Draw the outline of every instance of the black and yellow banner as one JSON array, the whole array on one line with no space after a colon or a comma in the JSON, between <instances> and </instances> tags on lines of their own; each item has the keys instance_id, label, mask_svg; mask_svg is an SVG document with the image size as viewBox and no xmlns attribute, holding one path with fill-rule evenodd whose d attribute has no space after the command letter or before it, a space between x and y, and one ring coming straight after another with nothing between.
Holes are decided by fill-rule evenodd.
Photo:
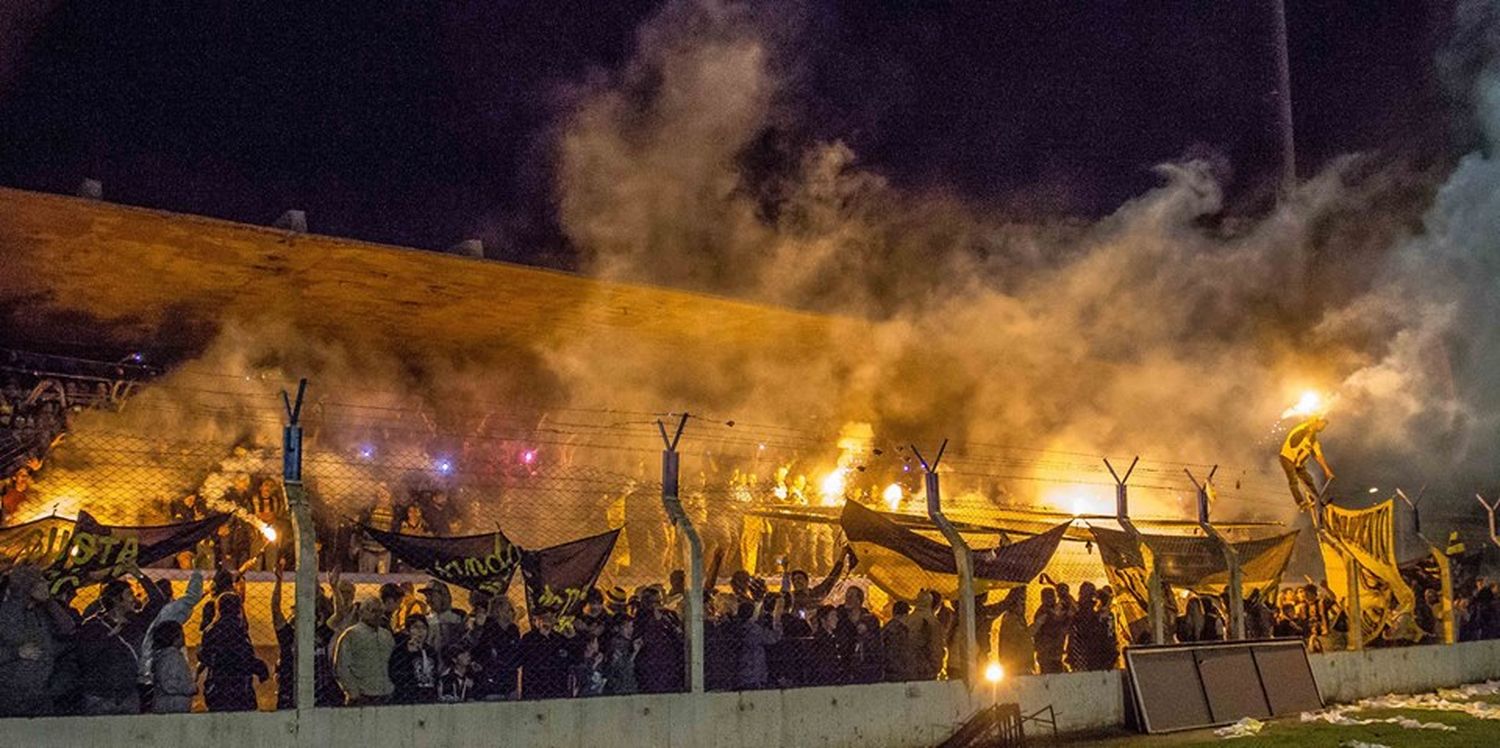
<instances>
[{"instance_id":1,"label":"black and yellow banner","mask_svg":"<svg viewBox=\"0 0 1500 748\"><path fill-rule=\"evenodd\" d=\"M1329 588L1347 604L1350 559L1357 563L1362 633L1366 642L1373 641L1389 629L1402 636L1413 628L1410 624L1415 611L1415 593L1402 577L1396 558L1394 531L1394 500L1388 500L1366 509L1354 510L1330 505L1325 507L1322 527L1319 533L1319 544Z\"/></svg>"},{"instance_id":2,"label":"black and yellow banner","mask_svg":"<svg viewBox=\"0 0 1500 748\"><path fill-rule=\"evenodd\" d=\"M532 617L544 610L555 612L558 616L556 626L565 633L571 630L573 620L581 609L587 590L594 585L611 555L620 534L619 529L536 551L523 551L521 565L526 592L528 611Z\"/></svg>"},{"instance_id":3,"label":"black and yellow banner","mask_svg":"<svg viewBox=\"0 0 1500 748\"><path fill-rule=\"evenodd\" d=\"M479 535L440 537L406 535L359 525L359 529L388 549L398 560L435 578L462 588L498 595L506 592L522 559L523 548L512 543L501 531Z\"/></svg>"},{"instance_id":4,"label":"black and yellow banner","mask_svg":"<svg viewBox=\"0 0 1500 748\"><path fill-rule=\"evenodd\" d=\"M134 569L160 561L192 548L200 541L212 535L229 517L222 514L187 523L153 526L115 526L101 524L89 514L81 511L76 521L58 517L47 517L0 530L0 571L20 565L38 565L55 589L67 584L82 586L117 577Z\"/></svg>"},{"instance_id":5,"label":"black and yellow banner","mask_svg":"<svg viewBox=\"0 0 1500 748\"><path fill-rule=\"evenodd\" d=\"M1162 581L1170 587L1208 595L1221 595L1228 585L1228 565L1218 541L1206 537L1155 535L1140 535L1140 543L1126 532L1090 526L1110 583L1117 592L1117 599L1133 637L1144 631L1148 608L1147 584L1153 559L1159 560ZM1274 592L1279 585L1291 556L1298 533L1293 532L1264 538L1230 543L1240 561L1243 596L1259 590L1263 597Z\"/></svg>"},{"instance_id":6,"label":"black and yellow banner","mask_svg":"<svg viewBox=\"0 0 1500 748\"><path fill-rule=\"evenodd\" d=\"M840 524L858 559L858 568L875 584L895 599L912 600L924 589L935 590L949 600L958 595L956 563L951 546L901 527L873 510L851 501L846 503L840 518ZM974 592L978 594L992 590L1002 590L1028 583L1041 573L1051 559L1070 524L1065 522L1041 534L1007 545L991 549L974 549Z\"/></svg>"}]
</instances>

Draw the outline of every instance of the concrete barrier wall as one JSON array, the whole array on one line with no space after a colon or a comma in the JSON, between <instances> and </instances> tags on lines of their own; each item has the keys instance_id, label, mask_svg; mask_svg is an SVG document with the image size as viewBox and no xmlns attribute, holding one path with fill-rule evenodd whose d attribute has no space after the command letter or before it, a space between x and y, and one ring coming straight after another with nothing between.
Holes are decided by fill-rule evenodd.
<instances>
[{"instance_id":1,"label":"concrete barrier wall","mask_svg":"<svg viewBox=\"0 0 1500 748\"><path fill-rule=\"evenodd\" d=\"M979 707L993 700L1019 703L1026 714L1054 705L1060 731L1071 732L1123 724L1125 717L1121 672L1029 676L1007 681L993 692L986 684L971 695L961 683L933 682L715 694L612 697L562 701L312 710L299 718L294 712L120 717L17 719L0 721L0 748L70 748L90 744L233 748L382 748L389 745L423 748L653 746L711 746L715 748L762 748L818 746L918 747L938 744ZM1419 692L1439 687L1500 678L1500 641L1312 656L1312 666L1326 701L1344 701L1391 692Z\"/></svg>"}]
</instances>

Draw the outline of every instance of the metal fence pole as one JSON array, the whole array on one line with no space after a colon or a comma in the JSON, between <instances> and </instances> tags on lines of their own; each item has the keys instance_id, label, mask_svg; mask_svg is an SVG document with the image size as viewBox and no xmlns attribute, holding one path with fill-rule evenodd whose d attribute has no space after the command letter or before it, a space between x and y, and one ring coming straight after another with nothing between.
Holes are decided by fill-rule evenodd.
<instances>
[{"instance_id":1,"label":"metal fence pole","mask_svg":"<svg viewBox=\"0 0 1500 748\"><path fill-rule=\"evenodd\" d=\"M1107 458L1103 461L1116 483L1116 521L1135 543L1137 547L1150 552L1151 556L1146 584L1147 590L1148 620L1154 645L1167 643L1164 603L1164 593L1158 555L1144 540L1144 536L1134 525L1129 516L1128 491L1128 481L1140 459L1136 455L1122 477L1113 467Z\"/></svg>"},{"instance_id":2,"label":"metal fence pole","mask_svg":"<svg viewBox=\"0 0 1500 748\"><path fill-rule=\"evenodd\" d=\"M1425 494L1425 487L1418 492L1416 499L1411 498L1400 488L1396 488L1396 495L1410 507L1413 513L1413 530L1418 539L1427 547L1437 566L1439 575L1441 603L1444 611L1441 635L1445 644L1456 643L1456 628L1454 618L1454 605L1450 559L1444 549L1431 542L1422 531L1420 503Z\"/></svg>"},{"instance_id":3,"label":"metal fence pole","mask_svg":"<svg viewBox=\"0 0 1500 748\"><path fill-rule=\"evenodd\" d=\"M686 596L684 603L685 648L689 688L692 693L703 693L705 689L705 668L703 591L703 547L701 537L682 506L679 494L679 454L676 450L689 416L684 412L674 434L669 439L665 426L661 421L657 422L665 448L662 454L662 501L666 513L688 544L689 562Z\"/></svg>"},{"instance_id":4,"label":"metal fence pole","mask_svg":"<svg viewBox=\"0 0 1500 748\"><path fill-rule=\"evenodd\" d=\"M943 512L941 505L940 479L936 469L948 444L945 438L931 464L914 447L910 447L925 471L925 485L928 515L952 547L958 579L958 623L961 635L957 638L958 650L956 657L950 657L950 678L952 674L952 664L955 660L960 664L959 671L963 680L972 686L977 685L979 681L975 676L978 668L977 655L976 614L974 596L974 577L972 551L963 537Z\"/></svg>"},{"instance_id":5,"label":"metal fence pole","mask_svg":"<svg viewBox=\"0 0 1500 748\"><path fill-rule=\"evenodd\" d=\"M1350 651L1358 651L1364 649L1363 632L1362 604L1360 597L1360 565L1353 555L1345 552L1346 564L1347 585L1346 594L1347 598L1345 603L1349 643Z\"/></svg>"},{"instance_id":6,"label":"metal fence pole","mask_svg":"<svg viewBox=\"0 0 1500 748\"><path fill-rule=\"evenodd\" d=\"M294 582L296 614L294 620L296 667L295 704L299 711L312 709L315 704L315 634L317 623L317 566L314 529L309 501L302 483L302 432L300 416L308 380L301 379L294 400L282 392L287 418L283 434L283 480L293 524L296 567Z\"/></svg>"},{"instance_id":7,"label":"metal fence pole","mask_svg":"<svg viewBox=\"0 0 1500 748\"><path fill-rule=\"evenodd\" d=\"M1217 543L1224 558L1228 574L1227 589L1230 634L1228 638L1241 640L1246 639L1242 571L1239 557L1233 546L1210 522L1210 502L1211 482L1218 466L1213 466L1203 482L1199 483L1190 471L1184 467L1184 471L1197 490L1198 522L1205 535Z\"/></svg>"}]
</instances>

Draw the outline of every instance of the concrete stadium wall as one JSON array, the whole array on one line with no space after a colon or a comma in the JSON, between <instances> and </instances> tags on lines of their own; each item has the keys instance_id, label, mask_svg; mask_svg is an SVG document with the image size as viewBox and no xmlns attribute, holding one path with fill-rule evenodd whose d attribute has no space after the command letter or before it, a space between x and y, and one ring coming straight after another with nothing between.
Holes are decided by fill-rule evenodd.
<instances>
[{"instance_id":1,"label":"concrete stadium wall","mask_svg":"<svg viewBox=\"0 0 1500 748\"><path fill-rule=\"evenodd\" d=\"M62 748L101 743L116 745L211 746L218 748L378 748L398 746L459 748L569 746L708 746L726 748L867 746L871 748L932 746L944 739L976 709L994 699L1019 702L1028 713L1049 705L1056 707L1060 731L1071 732L1120 725L1125 717L1121 672L1103 672L1024 677L1005 682L995 695L985 686L972 695L959 683L933 682L718 694L614 697L561 701L313 710L299 718L294 712L120 717L18 719L0 721L0 748ZM1344 701L1391 692L1418 692L1444 686L1500 678L1500 641L1312 656L1312 666L1326 700Z\"/></svg>"}]
</instances>

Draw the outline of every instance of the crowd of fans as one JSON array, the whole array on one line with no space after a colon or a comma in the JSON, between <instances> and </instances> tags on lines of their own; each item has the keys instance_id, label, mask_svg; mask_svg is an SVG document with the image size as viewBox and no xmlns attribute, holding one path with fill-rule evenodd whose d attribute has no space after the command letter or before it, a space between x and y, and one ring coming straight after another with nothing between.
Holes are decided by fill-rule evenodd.
<instances>
[{"instance_id":1,"label":"crowd of fans","mask_svg":"<svg viewBox=\"0 0 1500 748\"><path fill-rule=\"evenodd\" d=\"M354 586L337 572L318 595L314 681L318 706L561 698L680 691L685 687L682 573L674 572L666 585L588 590L576 612L540 608L524 620L509 597L469 590L461 608L447 584L382 584L377 595L357 600ZM275 682L276 707L289 708L295 695L294 619L283 606L283 562L277 562L268 612L277 642L272 663L251 639L242 578L223 568L208 582L195 570L179 598L170 585L139 572L103 583L95 600L80 608L71 589L54 590L35 567L18 566L0 578L0 679L0 715L140 713L258 709L256 684ZM741 570L705 595L705 680L709 690L739 690L936 679L957 676L948 658L956 631L953 602L932 591L872 611L863 585L844 577L859 561L847 547L829 574L814 585L804 571L785 573L774 590L765 578ZM999 661L1009 675L1118 668L1122 644L1129 640L1109 586L1058 583L1044 577L1037 584L1040 603L1028 616L1026 586L975 600L981 659ZM1248 637L1303 637L1314 651L1345 648L1348 620L1327 588L1309 584L1264 598L1253 592L1245 607ZM1453 614L1461 639L1500 638L1500 585L1480 579L1462 588ZM1170 631L1178 643L1226 639L1226 606L1219 596L1189 595L1176 599ZM1437 640L1444 615L1417 613L1415 641ZM198 644L191 652L184 646L189 628L196 628Z\"/></svg>"}]
</instances>

